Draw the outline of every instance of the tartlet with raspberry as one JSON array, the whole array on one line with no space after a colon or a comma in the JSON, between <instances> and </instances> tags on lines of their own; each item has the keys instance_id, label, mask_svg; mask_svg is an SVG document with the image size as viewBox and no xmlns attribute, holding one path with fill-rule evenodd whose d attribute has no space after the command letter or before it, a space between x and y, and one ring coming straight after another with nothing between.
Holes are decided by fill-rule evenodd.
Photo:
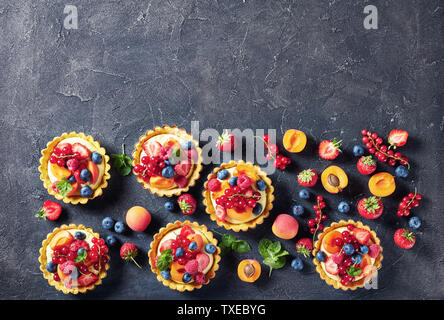
<instances>
[{"instance_id":1,"label":"tartlet with raspberry","mask_svg":"<svg viewBox=\"0 0 444 320\"><path fill-rule=\"evenodd\" d=\"M242 160L237 162L231 161L228 163L224 163L219 167L214 169L212 173L208 175L208 180L204 183L203 202L211 219L221 226L228 230L239 231L245 231L250 228L254 228L259 224L263 223L264 218L268 216L271 209L274 198L273 193L274 189L269 178L259 167L250 163L246 163Z\"/></svg>"},{"instance_id":2,"label":"tartlet with raspberry","mask_svg":"<svg viewBox=\"0 0 444 320\"><path fill-rule=\"evenodd\" d=\"M101 147L99 142L94 140L92 136L87 136L83 133L70 132L72 133L65 133L49 142L46 148L41 152L40 165L38 169L41 174L40 177L49 194L54 195L58 200L62 200L66 203L79 204L77 203L85 204L89 199L93 199L101 195L108 184L107 180L110 178L109 169L110 171L109 159L105 149Z\"/></svg>"},{"instance_id":3,"label":"tartlet with raspberry","mask_svg":"<svg viewBox=\"0 0 444 320\"><path fill-rule=\"evenodd\" d=\"M183 129L173 126L164 125L147 131L139 140L135 145L135 149L132 153L132 158L133 172L137 177L137 181L141 183L143 188L148 189L150 193L170 197L188 191L189 187L193 186L200 175L202 168L202 162L201 151L196 140L188 133Z\"/></svg>"},{"instance_id":4,"label":"tartlet with raspberry","mask_svg":"<svg viewBox=\"0 0 444 320\"><path fill-rule=\"evenodd\" d=\"M327 284L331 285L336 289L349 290L353 290L364 287L366 281L370 280L371 276L381 268L381 262L383 258L380 240L372 230L367 226L363 225L360 221L356 222L352 220L346 221L342 220L338 222L334 222L320 234L314 245L313 253L314 257L313 261L316 266L316 270L320 275L321 279L325 280Z\"/></svg>"},{"instance_id":5,"label":"tartlet with raspberry","mask_svg":"<svg viewBox=\"0 0 444 320\"><path fill-rule=\"evenodd\" d=\"M40 269L43 273L43 277L48 280L49 284L65 294L73 294L84 293L88 290L93 290L95 286L102 283L102 279L106 277L106 272L109 268L108 260L109 262L108 248L105 244L104 240L90 228L80 225L71 224L62 226L53 230L42 243L39 259L40 265Z\"/></svg>"},{"instance_id":6,"label":"tartlet with raspberry","mask_svg":"<svg viewBox=\"0 0 444 320\"><path fill-rule=\"evenodd\" d=\"M194 222L186 221L176 221L160 229L151 243L148 255L152 272L156 274L158 279L163 285L175 290L182 292L186 290L190 291L201 288L203 284L208 284L210 280L215 277L215 272L219 267L218 263L220 260L220 250L217 244L217 239L214 238L212 232L208 231L206 226Z\"/></svg>"}]
</instances>

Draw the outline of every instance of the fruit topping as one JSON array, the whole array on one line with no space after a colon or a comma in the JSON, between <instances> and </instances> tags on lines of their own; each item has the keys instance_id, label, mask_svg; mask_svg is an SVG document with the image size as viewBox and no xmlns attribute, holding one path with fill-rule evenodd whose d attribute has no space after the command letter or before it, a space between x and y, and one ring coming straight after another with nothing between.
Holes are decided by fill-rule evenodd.
<instances>
[{"instance_id":1,"label":"fruit topping","mask_svg":"<svg viewBox=\"0 0 444 320\"><path fill-rule=\"evenodd\" d=\"M231 132L225 131L219 137L217 141L216 145L219 150L223 152L229 152L234 151L234 150L237 146L237 142L236 138Z\"/></svg>"},{"instance_id":2,"label":"fruit topping","mask_svg":"<svg viewBox=\"0 0 444 320\"><path fill-rule=\"evenodd\" d=\"M360 228L354 228L353 233L354 239L355 237L358 242L358 243L362 245L366 245L370 239L371 237L371 233L367 230Z\"/></svg>"},{"instance_id":3,"label":"fruit topping","mask_svg":"<svg viewBox=\"0 0 444 320\"><path fill-rule=\"evenodd\" d=\"M47 200L49 201L45 201L42 207L35 215L37 218L45 220L49 220L53 221L58 219L61 213L62 209L62 207L58 203L51 201Z\"/></svg>"},{"instance_id":4,"label":"fruit topping","mask_svg":"<svg viewBox=\"0 0 444 320\"><path fill-rule=\"evenodd\" d=\"M79 160L83 160L89 158L91 154L88 148L87 148L82 144L77 142L72 145L72 152L77 155L79 156L75 157Z\"/></svg>"},{"instance_id":5,"label":"fruit topping","mask_svg":"<svg viewBox=\"0 0 444 320\"><path fill-rule=\"evenodd\" d=\"M276 218L272 226L272 232L278 237L282 239L290 239L294 238L297 234L299 229L299 225L296 219L291 216L287 214L281 214L276 217Z\"/></svg>"},{"instance_id":6,"label":"fruit topping","mask_svg":"<svg viewBox=\"0 0 444 320\"><path fill-rule=\"evenodd\" d=\"M380 251L380 246L377 244L371 244L368 248L369 251L368 254L371 258L375 258L379 255Z\"/></svg>"},{"instance_id":7,"label":"fruit topping","mask_svg":"<svg viewBox=\"0 0 444 320\"><path fill-rule=\"evenodd\" d=\"M381 216L383 211L383 204L380 198L379 198L372 196L373 197L364 198L359 201L357 208L360 215L365 218L370 219L375 219Z\"/></svg>"},{"instance_id":8,"label":"fruit topping","mask_svg":"<svg viewBox=\"0 0 444 320\"><path fill-rule=\"evenodd\" d=\"M390 132L388 138L388 142L390 145L390 147L393 147L393 149L396 149L396 147L400 147L405 145L407 142L408 136L408 132L403 130L399 130L395 129Z\"/></svg>"},{"instance_id":9,"label":"fruit topping","mask_svg":"<svg viewBox=\"0 0 444 320\"><path fill-rule=\"evenodd\" d=\"M310 256L313 249L313 243L311 239L309 238L300 238L296 243L296 251L301 254L305 257L309 257Z\"/></svg>"},{"instance_id":10,"label":"fruit topping","mask_svg":"<svg viewBox=\"0 0 444 320\"><path fill-rule=\"evenodd\" d=\"M325 263L325 268L328 273L332 275L336 275L340 272L339 271L338 265L334 262L332 257L330 256Z\"/></svg>"}]
</instances>

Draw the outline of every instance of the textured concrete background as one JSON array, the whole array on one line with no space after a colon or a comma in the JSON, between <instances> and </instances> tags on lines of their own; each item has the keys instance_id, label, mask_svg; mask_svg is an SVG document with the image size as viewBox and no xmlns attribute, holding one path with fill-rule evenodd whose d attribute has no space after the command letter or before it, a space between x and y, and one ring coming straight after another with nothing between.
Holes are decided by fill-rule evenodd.
<instances>
[{"instance_id":1,"label":"textured concrete background","mask_svg":"<svg viewBox=\"0 0 444 320\"><path fill-rule=\"evenodd\" d=\"M58 1L4 1L0 2L0 133L1 191L0 238L1 298L22 299L167 299L222 298L259 299L368 299L444 298L444 243L441 187L444 119L443 109L444 5L442 1L254 1L250 0L166 1ZM123 142L129 151L142 133L156 125L175 124L190 130L190 120L200 120L200 128L276 128L279 141L286 129L295 128L305 131L310 139L305 151L292 157L294 163L290 169L271 176L276 189L275 207L269 220L255 230L237 235L249 241L253 248L250 254L233 254L223 259L220 270L208 286L191 293L178 293L163 287L149 270L146 253L153 236L162 225L184 216L162 210L165 200L148 194L132 176L122 178L113 169L110 184L103 196L83 206L64 205L63 217L55 223L39 221L32 216L45 200L52 199L44 189L37 170L40 153L48 141L66 131L82 131L97 138L110 153L118 153ZM335 162L349 171L350 185L341 196L327 195L320 185L314 190L326 197L330 222L349 217L360 219L355 209L348 216L335 211L337 203L345 198L355 205L361 197L368 194L367 179L357 173L350 148L360 141L361 128L370 128L385 137L392 128L407 129L410 134L408 145L401 150L411 159L413 168L408 179L399 181L396 194L384 200L385 215L376 221L364 221L378 233L385 249L378 290L338 291L322 282L307 259L304 272L295 272L288 265L268 278L265 272L257 283L246 285L237 279L235 268L241 259L249 257L258 259L257 242L264 236L275 239L269 228L276 214L290 211L291 203L298 201L295 180L298 171L310 167L320 171L330 164L316 155L315 145L322 139L337 137L344 140L344 154ZM112 251L111 268L103 284L82 297L66 296L51 288L38 270L38 250L47 233L62 223L82 223L105 235L100 222L106 216L122 219L127 208L140 204L152 211L153 221L145 233L129 233L119 239L136 243L142 251L140 258L144 271L121 261L116 250ZM425 198L414 212L423 219L423 226L417 234L417 243L411 251L405 251L395 246L392 239L395 229L407 225L407 220L394 216L399 199L416 186ZM379 8L379 31L363 29L363 7L372 3ZM64 4L76 4L79 15L79 30L63 29ZM191 218L212 228L216 227L201 207ZM203 177L192 191L200 199ZM295 240L282 242L293 255ZM311 213L299 222L313 215L310 201L301 202ZM207 166L201 176L205 177L213 166ZM393 170L380 165L379 170Z\"/></svg>"}]
</instances>

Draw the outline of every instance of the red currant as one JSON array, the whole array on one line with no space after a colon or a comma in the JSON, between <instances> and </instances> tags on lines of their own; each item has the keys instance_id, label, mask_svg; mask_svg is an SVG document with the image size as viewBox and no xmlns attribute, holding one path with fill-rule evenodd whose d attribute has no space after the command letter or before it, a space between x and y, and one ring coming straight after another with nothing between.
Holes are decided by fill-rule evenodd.
<instances>
[{"instance_id":1,"label":"red currant","mask_svg":"<svg viewBox=\"0 0 444 320\"><path fill-rule=\"evenodd\" d=\"M53 276L53 280L59 282L61 280L58 274L56 273L54 273Z\"/></svg>"}]
</instances>

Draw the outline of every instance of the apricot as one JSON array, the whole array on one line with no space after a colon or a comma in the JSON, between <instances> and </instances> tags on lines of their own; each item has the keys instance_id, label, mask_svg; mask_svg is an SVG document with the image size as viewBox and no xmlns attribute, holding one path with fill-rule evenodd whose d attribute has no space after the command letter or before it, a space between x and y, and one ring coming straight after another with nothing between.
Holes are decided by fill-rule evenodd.
<instances>
[{"instance_id":1,"label":"apricot","mask_svg":"<svg viewBox=\"0 0 444 320\"><path fill-rule=\"evenodd\" d=\"M91 185L95 184L97 180L99 175L99 171L97 166L93 161L89 160L87 166L87 168L91 174L90 183Z\"/></svg>"},{"instance_id":2,"label":"apricot","mask_svg":"<svg viewBox=\"0 0 444 320\"><path fill-rule=\"evenodd\" d=\"M261 272L261 267L259 262L253 259L245 259L240 262L238 266L237 272L239 277L242 281L251 283L256 281L260 276Z\"/></svg>"},{"instance_id":3,"label":"apricot","mask_svg":"<svg viewBox=\"0 0 444 320\"><path fill-rule=\"evenodd\" d=\"M221 182L221 189L219 191L215 192L212 193L212 198L215 199L216 199L221 196L225 194L224 193L226 189L230 188L230 186L228 180L223 180L225 181Z\"/></svg>"},{"instance_id":4,"label":"apricot","mask_svg":"<svg viewBox=\"0 0 444 320\"><path fill-rule=\"evenodd\" d=\"M369 266L372 267L371 259L367 254L366 255L362 255L362 260L360 264L358 266L365 274L366 276L370 275L372 270L368 268L365 267Z\"/></svg>"},{"instance_id":5,"label":"apricot","mask_svg":"<svg viewBox=\"0 0 444 320\"><path fill-rule=\"evenodd\" d=\"M338 231L336 231L334 230L329 232L324 236L323 241L323 245L326 251L332 254L339 252L341 249L341 247L336 246L333 241L334 241L334 239L338 238L342 239L342 234Z\"/></svg>"},{"instance_id":6,"label":"apricot","mask_svg":"<svg viewBox=\"0 0 444 320\"><path fill-rule=\"evenodd\" d=\"M133 230L138 232L142 232L143 231L147 228L151 221L151 216L149 212L144 208L139 206L134 206L127 211L126 216L126 222L129 227Z\"/></svg>"},{"instance_id":7,"label":"apricot","mask_svg":"<svg viewBox=\"0 0 444 320\"><path fill-rule=\"evenodd\" d=\"M247 206L243 212L238 212L235 208L227 209L227 215L232 219L240 221L245 221L251 218L252 214L253 208Z\"/></svg>"},{"instance_id":8,"label":"apricot","mask_svg":"<svg viewBox=\"0 0 444 320\"><path fill-rule=\"evenodd\" d=\"M74 194L78 191L79 187L79 183L77 182L75 182L71 184L72 188L70 192L65 196L70 197L74 196Z\"/></svg>"},{"instance_id":9,"label":"apricot","mask_svg":"<svg viewBox=\"0 0 444 320\"><path fill-rule=\"evenodd\" d=\"M281 214L276 217L276 218L272 226L272 232L278 237L282 239L291 239L295 237L297 235L298 231L299 225L296 219L291 216L287 214Z\"/></svg>"},{"instance_id":10,"label":"apricot","mask_svg":"<svg viewBox=\"0 0 444 320\"><path fill-rule=\"evenodd\" d=\"M56 164L50 163L50 169L55 178L60 181L61 180L64 178L66 178L70 177L71 173L69 170L64 167L61 167Z\"/></svg>"},{"instance_id":11,"label":"apricot","mask_svg":"<svg viewBox=\"0 0 444 320\"><path fill-rule=\"evenodd\" d=\"M191 234L187 236L188 240L190 240L190 242L194 242L193 241L197 244L197 248L193 251L196 252L201 252L203 248L204 244L204 241L201 235L197 234Z\"/></svg>"},{"instance_id":12,"label":"apricot","mask_svg":"<svg viewBox=\"0 0 444 320\"><path fill-rule=\"evenodd\" d=\"M395 191L396 187L395 181L393 176L390 174L386 172L382 172L375 174L369 179L369 183L368 183L370 191L372 194L378 197L385 197L390 195Z\"/></svg>"},{"instance_id":13,"label":"apricot","mask_svg":"<svg viewBox=\"0 0 444 320\"><path fill-rule=\"evenodd\" d=\"M331 193L338 193L342 191L348 184L348 177L344 170L337 166L328 166L322 173L321 176L321 180L322 184L327 191Z\"/></svg>"},{"instance_id":14,"label":"apricot","mask_svg":"<svg viewBox=\"0 0 444 320\"><path fill-rule=\"evenodd\" d=\"M58 249L68 245L74 241L74 238L72 234L65 230L64 230L55 234L51 241L49 245L52 250Z\"/></svg>"},{"instance_id":15,"label":"apricot","mask_svg":"<svg viewBox=\"0 0 444 320\"><path fill-rule=\"evenodd\" d=\"M175 261L174 261L172 262L171 263L171 270L170 268L171 279L175 281L180 283L183 282L183 276L185 272L185 270L184 266Z\"/></svg>"},{"instance_id":16,"label":"apricot","mask_svg":"<svg viewBox=\"0 0 444 320\"><path fill-rule=\"evenodd\" d=\"M168 179L161 176L153 176L151 177L150 178L150 185L156 188L161 189L168 189L172 188L175 184L173 177Z\"/></svg>"},{"instance_id":17,"label":"apricot","mask_svg":"<svg viewBox=\"0 0 444 320\"><path fill-rule=\"evenodd\" d=\"M252 181L253 182L255 182L260 179L255 169L249 165L241 163L237 165L233 175L235 176L239 176L243 174L247 175Z\"/></svg>"},{"instance_id":18,"label":"apricot","mask_svg":"<svg viewBox=\"0 0 444 320\"><path fill-rule=\"evenodd\" d=\"M298 130L292 129L285 131L285 133L283 139L283 144L285 149L290 152L295 153L301 152L305 147L307 142L307 138L304 132Z\"/></svg>"}]
</instances>

